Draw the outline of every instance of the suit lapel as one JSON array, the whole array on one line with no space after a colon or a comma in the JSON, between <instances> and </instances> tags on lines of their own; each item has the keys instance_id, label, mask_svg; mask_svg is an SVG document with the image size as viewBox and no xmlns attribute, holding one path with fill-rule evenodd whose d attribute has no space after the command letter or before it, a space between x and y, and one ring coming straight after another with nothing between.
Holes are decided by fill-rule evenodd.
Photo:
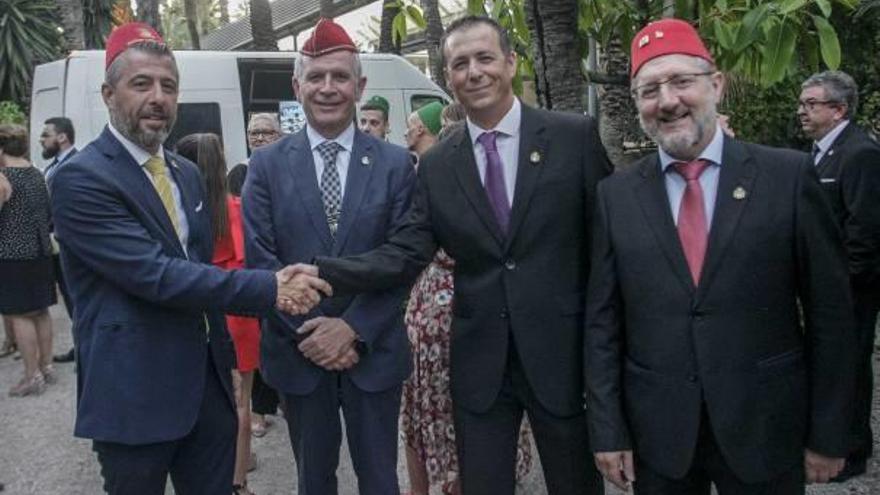
<instances>
[{"instance_id":1,"label":"suit lapel","mask_svg":"<svg viewBox=\"0 0 880 495\"><path fill-rule=\"evenodd\" d=\"M341 252L352 226L357 218L359 209L361 203L375 163L375 154L372 146L359 131L355 131L354 142L348 168L340 220L333 249L333 255L338 256Z\"/></svg>"},{"instance_id":2,"label":"suit lapel","mask_svg":"<svg viewBox=\"0 0 880 495\"><path fill-rule=\"evenodd\" d=\"M179 192L182 205L189 229L187 252L191 258L195 253L190 248L196 238L197 223L194 215L197 205L193 204L194 197L194 193L188 190L188 185L185 179L178 163L176 157L166 151L165 156L166 163Z\"/></svg>"},{"instance_id":3,"label":"suit lapel","mask_svg":"<svg viewBox=\"0 0 880 495\"><path fill-rule=\"evenodd\" d=\"M463 126L460 136L449 138L457 140L449 152L448 163L452 164L458 182L469 202L486 228L502 247L505 239L500 230L479 175L474 155L472 142L467 127Z\"/></svg>"},{"instance_id":4,"label":"suit lapel","mask_svg":"<svg viewBox=\"0 0 880 495\"><path fill-rule=\"evenodd\" d=\"M288 166L300 198L313 225L327 252L331 249L333 242L327 221L317 179L313 157L305 129L292 136L288 155L290 162Z\"/></svg>"},{"instance_id":5,"label":"suit lapel","mask_svg":"<svg viewBox=\"0 0 880 495\"><path fill-rule=\"evenodd\" d=\"M166 210L154 186L142 168L120 142L113 135L106 127L102 137L103 142L102 151L111 158L115 166L114 170L124 190L133 196L135 204L144 208L158 224L167 244L174 247L180 257L185 257L182 247Z\"/></svg>"},{"instance_id":6,"label":"suit lapel","mask_svg":"<svg viewBox=\"0 0 880 495\"><path fill-rule=\"evenodd\" d=\"M636 186L636 194L639 204L654 235L663 253L680 282L684 285L688 292L692 292L695 288L681 245L671 211L664 177L660 170L659 157L655 154L642 162L640 172L643 178Z\"/></svg>"},{"instance_id":7,"label":"suit lapel","mask_svg":"<svg viewBox=\"0 0 880 495\"><path fill-rule=\"evenodd\" d=\"M832 143L828 150L824 154L816 167L817 174L821 177L835 176L832 170L839 160L839 156L838 149L844 146L846 142L853 133L854 125L851 121L846 126Z\"/></svg>"},{"instance_id":8,"label":"suit lapel","mask_svg":"<svg viewBox=\"0 0 880 495\"><path fill-rule=\"evenodd\" d=\"M545 123L540 113L526 105L522 105L522 114L520 128L520 140L518 154L517 174L508 235L506 237L506 247L509 247L516 235L528 211L528 207L538 179L544 167L541 161L535 163L531 162L531 156L534 152L538 152L538 157L546 157L546 138L544 134Z\"/></svg>"},{"instance_id":9,"label":"suit lapel","mask_svg":"<svg viewBox=\"0 0 880 495\"><path fill-rule=\"evenodd\" d=\"M724 146L715 206L709 237L706 256L702 270L700 288L701 292L708 288L721 263L726 249L733 237L742 214L750 200L756 173L754 160L740 143L725 136ZM745 196L738 194L735 198L734 191L744 191Z\"/></svg>"}]
</instances>

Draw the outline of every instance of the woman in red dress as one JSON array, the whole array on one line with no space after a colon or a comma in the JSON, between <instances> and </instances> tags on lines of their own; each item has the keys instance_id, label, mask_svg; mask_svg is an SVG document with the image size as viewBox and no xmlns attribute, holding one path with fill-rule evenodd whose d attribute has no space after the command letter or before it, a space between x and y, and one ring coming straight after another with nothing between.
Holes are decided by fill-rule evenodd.
<instances>
[{"instance_id":1,"label":"woman in red dress","mask_svg":"<svg viewBox=\"0 0 880 495\"><path fill-rule=\"evenodd\" d=\"M227 270L244 268L244 242L240 198L228 194L226 182L226 165L220 140L215 134L204 133L185 136L177 142L177 152L197 164L205 181L208 210L211 216L211 224L214 243L213 264ZM250 404L253 384L254 370L259 367L259 349L260 331L258 319L231 315L226 315L227 326L235 347L237 366L233 371L238 417L238 430L233 492L237 495L252 495L247 486L247 472L251 462Z\"/></svg>"}]
</instances>

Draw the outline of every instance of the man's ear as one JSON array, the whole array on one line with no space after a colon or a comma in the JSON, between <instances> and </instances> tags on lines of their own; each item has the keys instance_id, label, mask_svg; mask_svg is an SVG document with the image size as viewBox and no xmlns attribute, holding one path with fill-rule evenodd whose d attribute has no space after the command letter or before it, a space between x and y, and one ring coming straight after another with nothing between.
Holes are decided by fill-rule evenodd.
<instances>
[{"instance_id":1,"label":"man's ear","mask_svg":"<svg viewBox=\"0 0 880 495\"><path fill-rule=\"evenodd\" d=\"M110 100L114 92L114 88L109 85L108 83L104 82L101 87L102 98L106 106L110 108Z\"/></svg>"},{"instance_id":2,"label":"man's ear","mask_svg":"<svg viewBox=\"0 0 880 495\"><path fill-rule=\"evenodd\" d=\"M364 90L365 90L367 82L367 80L366 76L362 76L359 80L358 83L358 87L356 93L356 101L360 101L361 98Z\"/></svg>"},{"instance_id":3,"label":"man's ear","mask_svg":"<svg viewBox=\"0 0 880 495\"><path fill-rule=\"evenodd\" d=\"M296 100L301 100L299 92L299 84L297 79L294 75L292 78L292 87L294 94Z\"/></svg>"}]
</instances>

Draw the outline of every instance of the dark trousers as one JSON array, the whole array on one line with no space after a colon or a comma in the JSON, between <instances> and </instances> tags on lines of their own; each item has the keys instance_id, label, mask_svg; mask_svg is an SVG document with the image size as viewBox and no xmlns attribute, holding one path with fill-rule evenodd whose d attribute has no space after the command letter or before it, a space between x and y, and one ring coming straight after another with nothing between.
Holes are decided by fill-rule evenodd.
<instances>
[{"instance_id":1,"label":"dark trousers","mask_svg":"<svg viewBox=\"0 0 880 495\"><path fill-rule=\"evenodd\" d=\"M876 295L868 295L854 292L855 314L858 336L858 354L856 386L856 397L854 418L853 445L854 449L849 458L853 460L863 460L869 458L873 453L873 435L871 427L871 414L874 383L874 377L872 365L878 309L880 311L880 298Z\"/></svg>"},{"instance_id":2,"label":"dark trousers","mask_svg":"<svg viewBox=\"0 0 880 495\"><path fill-rule=\"evenodd\" d=\"M775 479L762 483L744 483L735 475L723 457L712 432L704 409L701 420L698 442L692 466L684 478L680 479L668 478L653 470L639 458L635 459L636 479L634 486L634 495L711 495L711 484L715 485L718 495L801 495L805 493L805 478L803 462L797 462L792 468Z\"/></svg>"},{"instance_id":3,"label":"dark trousers","mask_svg":"<svg viewBox=\"0 0 880 495\"><path fill-rule=\"evenodd\" d=\"M192 431L184 437L174 441L143 445L128 445L109 442L93 441L93 449L97 454L101 469L105 492L111 495L164 495L167 479L170 474L176 495L229 495L232 491L237 425L237 416L231 405L209 357L204 393L198 418Z\"/></svg>"},{"instance_id":4,"label":"dark trousers","mask_svg":"<svg viewBox=\"0 0 880 495\"><path fill-rule=\"evenodd\" d=\"M344 417L348 444L361 495L399 495L397 472L398 422L402 387L398 385L381 392L368 392L361 390L343 373L325 373L316 389L308 395L285 395L284 400L287 405L285 412L293 451L297 466L299 495L334 495L338 493L336 473L342 436L340 414L340 408Z\"/></svg>"},{"instance_id":5,"label":"dark trousers","mask_svg":"<svg viewBox=\"0 0 880 495\"><path fill-rule=\"evenodd\" d=\"M277 392L271 387L263 381L258 368L254 373L252 396L252 412L258 414L265 415L267 414L272 415L276 414L279 404L279 397Z\"/></svg>"},{"instance_id":6,"label":"dark trousers","mask_svg":"<svg viewBox=\"0 0 880 495\"><path fill-rule=\"evenodd\" d=\"M67 288L60 260L60 255L56 254L52 256L55 277L57 285L65 305L65 308L69 318L73 319L73 309L72 302L69 296L69 292Z\"/></svg>"},{"instance_id":7,"label":"dark trousers","mask_svg":"<svg viewBox=\"0 0 880 495\"><path fill-rule=\"evenodd\" d=\"M549 495L600 495L604 493L604 485L594 463L590 449L585 412L566 417L556 416L548 411L538 402L523 372L519 358L511 339L505 373L499 395L488 411L478 413L453 405L453 412L462 491L464 495L494 495L513 494L515 490L515 470L517 445L523 414L528 414L544 473L544 477Z\"/></svg>"}]
</instances>

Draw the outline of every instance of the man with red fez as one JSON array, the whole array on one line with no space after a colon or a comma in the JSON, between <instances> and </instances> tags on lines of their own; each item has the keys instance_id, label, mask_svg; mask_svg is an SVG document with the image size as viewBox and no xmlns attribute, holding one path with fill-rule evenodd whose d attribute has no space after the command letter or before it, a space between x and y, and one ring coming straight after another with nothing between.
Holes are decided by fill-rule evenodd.
<instances>
[{"instance_id":1,"label":"man with red fez","mask_svg":"<svg viewBox=\"0 0 880 495\"><path fill-rule=\"evenodd\" d=\"M308 119L304 129L253 152L242 196L247 231L246 262L251 267L271 269L293 263L308 262L317 256L335 257L361 253L376 247L402 225L416 178L406 150L360 131L354 124L356 106L366 84L356 47L343 29L331 20L321 19L302 49L294 69L293 87ZM284 397L291 442L298 472L297 494L320 495L337 493L336 474L341 440L341 410L360 493L374 495L399 495L397 472L398 418L403 380L411 373L409 346L403 326L401 306L405 291L398 289L357 296L347 295L327 299L305 316L270 319L262 332L261 359L263 379Z\"/></svg>"},{"instance_id":2,"label":"man with red fez","mask_svg":"<svg viewBox=\"0 0 880 495\"><path fill-rule=\"evenodd\" d=\"M213 242L202 180L196 166L162 146L175 121L179 83L175 58L160 36L146 24L130 23L115 29L108 38L102 95L111 120L101 135L59 168L52 183L54 225L75 311L73 324L78 383L75 436L92 439L107 493L122 495L163 495L169 474L177 495L227 495L233 491L233 465L235 456L236 414L231 383L232 352L222 312L271 313L276 306L295 312L306 298L318 298L313 286L329 292L329 287L303 275L293 276L295 268L226 272L211 265Z\"/></svg>"},{"instance_id":3,"label":"man with red fez","mask_svg":"<svg viewBox=\"0 0 880 495\"><path fill-rule=\"evenodd\" d=\"M363 255L343 259L317 256L318 272L339 292L375 291L410 285L441 247L455 260L450 357L450 387L462 493L513 495L518 434L523 416L527 414L533 430L549 495L602 494L604 484L592 461L585 412L583 366L584 312L594 194L597 182L612 171L593 120L580 115L545 111L524 106L515 96L512 83L518 64L506 30L488 17L467 16L450 23L441 42L446 82L466 111L468 121L421 156L417 189L406 222L383 246Z\"/></svg>"},{"instance_id":4,"label":"man with red fez","mask_svg":"<svg viewBox=\"0 0 880 495\"><path fill-rule=\"evenodd\" d=\"M683 20L667 19L648 24L633 38L631 86L643 130L657 143L658 151L599 184L586 318L585 357L591 439L596 461L605 478L624 489L633 484L636 494L709 495L712 483L720 494L803 494L805 482L826 482L839 471L849 447L847 435L853 397L855 336L846 268L839 234L808 154L737 141L721 132L716 110L725 81L695 29Z\"/></svg>"}]
</instances>

